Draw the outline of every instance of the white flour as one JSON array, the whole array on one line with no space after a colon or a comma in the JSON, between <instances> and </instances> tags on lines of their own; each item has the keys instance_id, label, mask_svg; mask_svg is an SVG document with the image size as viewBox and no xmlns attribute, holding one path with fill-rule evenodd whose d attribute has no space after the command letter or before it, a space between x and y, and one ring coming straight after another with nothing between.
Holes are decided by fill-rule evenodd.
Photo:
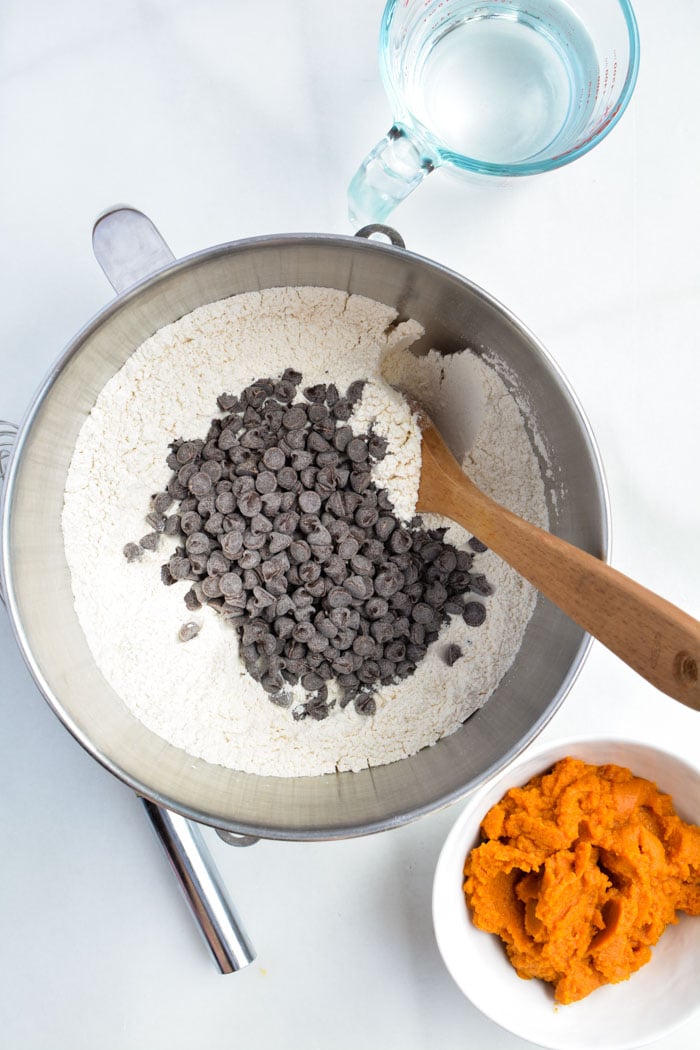
<instances>
[{"instance_id":1,"label":"white flour","mask_svg":"<svg viewBox=\"0 0 700 1050\"><path fill-rule=\"evenodd\" d=\"M343 391L355 378L370 379L351 423L361 431L371 422L389 440L390 452L374 469L375 480L388 488L398 514L408 519L414 510L420 466L420 440L406 404L383 385L382 376L418 394L450 441L469 452L464 461L470 475L485 490L516 512L539 524L547 524L544 486L518 407L493 369L469 352L444 359L435 352L417 361L406 349L422 332L412 320L394 327L395 311L374 301L326 289L284 288L242 295L202 307L147 339L105 387L79 434L66 485L63 530L77 613L96 663L114 690L145 725L175 746L211 762L263 775L293 776L359 769L403 758L457 729L492 693L517 652L536 597L532 588L489 551L474 563L494 587L484 625L474 629L453 616L412 677L376 692L377 713L371 718L336 704L325 721L294 721L288 711L273 704L240 663L235 630L209 607L190 614L182 601L190 582L163 586L159 571L178 541L166 539L158 550L129 565L121 552L125 542L144 534L150 495L162 489L170 474L164 460L170 440L205 435L221 391L236 392L258 378L296 367L303 375L302 385L332 381ZM182 622L193 619L203 626L196 638L184 644L177 637ZM444 649L452 641L465 653L451 669L444 661ZM469 536L453 524L445 539L463 547Z\"/></svg>"}]
</instances>

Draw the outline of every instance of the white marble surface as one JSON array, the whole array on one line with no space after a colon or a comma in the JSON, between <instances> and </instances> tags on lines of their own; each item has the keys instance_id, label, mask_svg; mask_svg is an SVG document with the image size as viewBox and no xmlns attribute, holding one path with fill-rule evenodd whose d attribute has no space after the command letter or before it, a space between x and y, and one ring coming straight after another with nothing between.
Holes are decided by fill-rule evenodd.
<instances>
[{"instance_id":1,"label":"white marble surface","mask_svg":"<svg viewBox=\"0 0 700 1050\"><path fill-rule=\"evenodd\" d=\"M449 1050L469 1045L513 1049L529 1045L489 1023L459 993L441 964L433 939L429 904L433 865L458 806L381 837L316 845L265 843L246 851L228 849L206 832L212 849L258 949L257 961L238 976L217 976L132 794L88 757L59 724L33 686L0 613L0 789L3 799L0 898L0 1041L8 1050L227 1047L351 1048L356 1045ZM303 230L351 233L345 215L345 185L363 154L389 126L390 114L379 82L375 42L383 0L269 0L264 5L228 0L1 0L0 16L0 417L18 420L42 376L77 329L110 298L110 289L91 255L90 232L95 215L115 202L128 202L150 213L177 255L247 235ZM700 269L697 175L700 159L696 86L700 9L694 0L667 5L637 0L643 57L637 92L622 123L596 151L552 175L508 186L465 187L439 171L392 216L410 248L470 276L509 306L549 347L574 385L599 441L611 491L615 565L700 617L700 499L698 495L698 329ZM700 716L663 697L596 645L571 695L545 731L550 737L608 727L659 743L697 760ZM662 1050L689 1050L700 1042L700 1016L656 1044Z\"/></svg>"}]
</instances>

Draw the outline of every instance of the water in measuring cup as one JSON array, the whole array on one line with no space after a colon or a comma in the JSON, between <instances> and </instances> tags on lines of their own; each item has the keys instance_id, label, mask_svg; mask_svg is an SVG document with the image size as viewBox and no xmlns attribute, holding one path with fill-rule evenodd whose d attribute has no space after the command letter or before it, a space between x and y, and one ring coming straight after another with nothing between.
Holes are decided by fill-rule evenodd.
<instances>
[{"instance_id":1,"label":"water in measuring cup","mask_svg":"<svg viewBox=\"0 0 700 1050\"><path fill-rule=\"evenodd\" d=\"M552 0L547 5L548 21L529 16L527 2L516 3L458 3L451 9L456 12L422 48L422 60L417 65L408 95L411 111L452 151L474 159L495 164L516 164L569 149L586 128L595 99L591 87L597 74L596 49L582 25L568 6Z\"/></svg>"}]
</instances>

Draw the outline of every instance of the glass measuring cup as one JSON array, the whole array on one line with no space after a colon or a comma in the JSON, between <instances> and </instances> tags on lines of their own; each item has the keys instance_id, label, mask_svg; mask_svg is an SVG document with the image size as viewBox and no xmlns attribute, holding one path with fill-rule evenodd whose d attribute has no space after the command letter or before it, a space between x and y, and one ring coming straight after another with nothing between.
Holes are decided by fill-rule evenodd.
<instances>
[{"instance_id":1,"label":"glass measuring cup","mask_svg":"<svg viewBox=\"0 0 700 1050\"><path fill-rule=\"evenodd\" d=\"M541 173L569 163L595 146L619 120L629 101L637 79L639 42L635 16L628 0L389 0L383 13L380 34L380 69L395 120L389 132L369 153L351 181L348 193L350 218L354 224L382 220L434 169L443 164L461 172L491 176L521 176Z\"/></svg>"}]
</instances>

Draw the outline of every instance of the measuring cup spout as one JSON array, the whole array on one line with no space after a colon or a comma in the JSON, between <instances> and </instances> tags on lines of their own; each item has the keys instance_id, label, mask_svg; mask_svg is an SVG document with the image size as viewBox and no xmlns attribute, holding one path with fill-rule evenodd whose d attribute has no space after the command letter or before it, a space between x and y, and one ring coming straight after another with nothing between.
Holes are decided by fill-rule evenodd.
<instances>
[{"instance_id":1,"label":"measuring cup spout","mask_svg":"<svg viewBox=\"0 0 700 1050\"><path fill-rule=\"evenodd\" d=\"M348 192L348 209L350 221L354 226L383 221L395 207L417 187L426 175L433 171L438 162L437 158L430 156L410 130L398 124L394 124L386 136L375 146L362 163L351 181Z\"/></svg>"}]
</instances>

